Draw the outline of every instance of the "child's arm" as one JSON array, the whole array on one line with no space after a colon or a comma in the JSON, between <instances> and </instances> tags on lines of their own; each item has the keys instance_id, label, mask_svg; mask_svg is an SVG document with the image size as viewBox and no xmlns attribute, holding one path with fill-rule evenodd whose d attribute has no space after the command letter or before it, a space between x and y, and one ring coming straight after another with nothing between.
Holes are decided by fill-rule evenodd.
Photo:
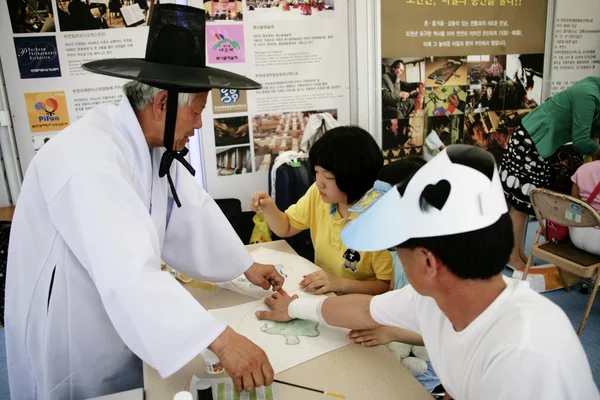
<instances>
[{"instance_id":1,"label":"child's arm","mask_svg":"<svg viewBox=\"0 0 600 400\"><path fill-rule=\"evenodd\" d=\"M259 191L254 194L250 201L250 207L253 212L263 212L269 227L276 235L282 238L291 237L302 231L294 227L289 223L288 217L284 212L280 211L269 195L265 192L261 192Z\"/></svg>"},{"instance_id":2,"label":"child's arm","mask_svg":"<svg viewBox=\"0 0 600 400\"><path fill-rule=\"evenodd\" d=\"M349 337L353 343L368 347L387 344L391 342L399 342L418 346L422 346L424 345L422 336L412 331L396 327L388 326L383 326L375 329L357 330L353 330L349 333Z\"/></svg>"},{"instance_id":3,"label":"child's arm","mask_svg":"<svg viewBox=\"0 0 600 400\"><path fill-rule=\"evenodd\" d=\"M387 292L390 286L390 281L379 280L369 281L361 281L347 278L339 277L324 271L318 271L306 276L300 283L300 288L306 291L317 295L329 292L356 294L362 294L377 295Z\"/></svg>"},{"instance_id":4,"label":"child's arm","mask_svg":"<svg viewBox=\"0 0 600 400\"><path fill-rule=\"evenodd\" d=\"M580 191L578 186L575 182L572 187L571 196L576 198L578 199L582 198L580 196Z\"/></svg>"}]
</instances>

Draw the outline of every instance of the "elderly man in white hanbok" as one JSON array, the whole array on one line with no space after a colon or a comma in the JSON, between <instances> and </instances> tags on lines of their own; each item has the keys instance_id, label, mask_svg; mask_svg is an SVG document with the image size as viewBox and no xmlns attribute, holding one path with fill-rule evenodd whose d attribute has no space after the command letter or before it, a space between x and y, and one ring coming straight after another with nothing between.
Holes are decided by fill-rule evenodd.
<instances>
[{"instance_id":1,"label":"elderly man in white hanbok","mask_svg":"<svg viewBox=\"0 0 600 400\"><path fill-rule=\"evenodd\" d=\"M178 162L189 136L202 126L201 115L207 100L209 84L188 82L178 87L176 81L181 74L170 73L160 85L168 92L137 81L124 86L125 95L119 105L99 105L60 133L40 150L28 168L15 212L10 242L6 294L6 335L10 390L13 399L81 399L130 389L142 386L142 360L158 370L162 377L170 376L207 348L217 353L239 390L272 383L273 371L262 349L213 318L168 272L161 271L161 259L192 278L210 281L227 281L243 273L251 282L266 289L279 289L284 281L272 266L253 263L240 240L218 207L182 164L168 165L167 172L172 185L158 173L170 153ZM184 6L155 5L152 23L166 13L186 14L188 18L204 18ZM224 73L233 87L253 89L261 85L235 74ZM218 74L214 69L197 68L201 77L206 69L213 82ZM99 65L88 65L93 71Z\"/></svg>"}]
</instances>

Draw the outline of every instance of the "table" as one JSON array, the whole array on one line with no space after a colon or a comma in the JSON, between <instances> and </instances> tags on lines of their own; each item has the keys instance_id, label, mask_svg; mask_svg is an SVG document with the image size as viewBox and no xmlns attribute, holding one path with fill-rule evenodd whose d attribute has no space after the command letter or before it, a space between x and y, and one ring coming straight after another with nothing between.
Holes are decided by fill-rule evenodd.
<instances>
[{"instance_id":1,"label":"table","mask_svg":"<svg viewBox=\"0 0 600 400\"><path fill-rule=\"evenodd\" d=\"M350 344L279 373L275 377L281 380L345 395L348 400L381 399L393 398L400 400L407 399L423 400L432 398L424 388L396 358L383 346L364 348L357 345ZM162 379L156 370L144 363L143 367L145 396L145 400L170 400L176 392L183 390L193 374L199 377L224 377L224 374L210 376L205 372L202 358L198 356L184 367L166 379ZM207 309L222 308L233 306L256 300L257 299L201 282L192 282L183 286ZM279 397L284 400L325 400L324 395L279 384ZM246 246L249 252L261 247L295 254L294 250L283 240L255 245Z\"/></svg>"}]
</instances>

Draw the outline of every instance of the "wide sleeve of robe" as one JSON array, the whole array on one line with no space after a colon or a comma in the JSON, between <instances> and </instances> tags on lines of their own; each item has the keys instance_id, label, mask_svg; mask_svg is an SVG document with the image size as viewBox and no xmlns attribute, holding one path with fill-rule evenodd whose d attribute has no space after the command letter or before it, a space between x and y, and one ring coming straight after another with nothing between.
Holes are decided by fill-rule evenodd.
<instances>
[{"instance_id":1,"label":"wide sleeve of robe","mask_svg":"<svg viewBox=\"0 0 600 400\"><path fill-rule=\"evenodd\" d=\"M126 345L140 358L158 371L163 378L177 371L202 351L224 331L226 325L214 319L169 273L160 270L161 257L157 232L147 208L134 189L134 185L128 176L114 163L81 168L53 197L47 200L51 219L70 250L88 272L98 291L107 314L115 329Z\"/></svg>"},{"instance_id":2,"label":"wide sleeve of robe","mask_svg":"<svg viewBox=\"0 0 600 400\"><path fill-rule=\"evenodd\" d=\"M232 280L245 272L254 263L239 237L216 203L206 192L189 172L177 164L177 192L182 205L181 209L170 201L170 210L162 253L163 260L178 271L195 279L215 282Z\"/></svg>"}]
</instances>

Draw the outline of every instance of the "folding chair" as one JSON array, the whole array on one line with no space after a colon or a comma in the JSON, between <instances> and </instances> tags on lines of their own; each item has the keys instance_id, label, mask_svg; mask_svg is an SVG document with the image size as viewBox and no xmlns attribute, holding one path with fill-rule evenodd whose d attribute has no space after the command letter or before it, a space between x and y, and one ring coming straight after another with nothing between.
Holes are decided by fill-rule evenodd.
<instances>
[{"instance_id":1,"label":"folding chair","mask_svg":"<svg viewBox=\"0 0 600 400\"><path fill-rule=\"evenodd\" d=\"M530 193L531 200L539 226L534 241L531 253L528 259L522 280L526 280L534 255L555 265L558 269L560 277L566 290L570 291L563 275L564 270L583 278L591 278L598 275L600 264L600 257L576 248L569 240L556 243L547 240L543 243L537 243L542 235L547 236L545 227L544 219L548 219L560 225L571 227L589 227L600 226L600 216L595 209L583 201L567 195L544 189L535 189ZM584 315L578 330L578 336L582 333L587 321L600 282L600 278L597 278L589 298Z\"/></svg>"}]
</instances>

